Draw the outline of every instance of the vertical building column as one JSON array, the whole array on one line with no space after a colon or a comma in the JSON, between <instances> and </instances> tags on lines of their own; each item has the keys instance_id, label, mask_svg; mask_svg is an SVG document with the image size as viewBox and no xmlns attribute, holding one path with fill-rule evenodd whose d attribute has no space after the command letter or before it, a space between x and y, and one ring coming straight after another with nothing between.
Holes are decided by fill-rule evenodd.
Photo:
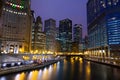
<instances>
[{"instance_id":1,"label":"vertical building column","mask_svg":"<svg viewBox=\"0 0 120 80\"><path fill-rule=\"evenodd\" d=\"M99 57L100 56L98 47L97 49L97 56Z\"/></svg>"},{"instance_id":2,"label":"vertical building column","mask_svg":"<svg viewBox=\"0 0 120 80\"><path fill-rule=\"evenodd\" d=\"M6 47L6 52L9 53L10 51L9 52L10 48L10 44L7 44Z\"/></svg>"},{"instance_id":3,"label":"vertical building column","mask_svg":"<svg viewBox=\"0 0 120 80\"><path fill-rule=\"evenodd\" d=\"M95 55L97 58L97 49L95 49Z\"/></svg>"},{"instance_id":4,"label":"vertical building column","mask_svg":"<svg viewBox=\"0 0 120 80\"><path fill-rule=\"evenodd\" d=\"M99 52L101 58L102 57L101 48L99 48Z\"/></svg>"},{"instance_id":5,"label":"vertical building column","mask_svg":"<svg viewBox=\"0 0 120 80\"><path fill-rule=\"evenodd\" d=\"M95 49L93 49L93 56L95 56Z\"/></svg>"},{"instance_id":6,"label":"vertical building column","mask_svg":"<svg viewBox=\"0 0 120 80\"><path fill-rule=\"evenodd\" d=\"M102 54L102 58L104 58L104 50L103 52L104 48L102 46L101 50Z\"/></svg>"},{"instance_id":7,"label":"vertical building column","mask_svg":"<svg viewBox=\"0 0 120 80\"><path fill-rule=\"evenodd\" d=\"M102 48L100 48L101 57L103 57Z\"/></svg>"},{"instance_id":8,"label":"vertical building column","mask_svg":"<svg viewBox=\"0 0 120 80\"><path fill-rule=\"evenodd\" d=\"M106 57L106 47L104 47L104 57Z\"/></svg>"},{"instance_id":9,"label":"vertical building column","mask_svg":"<svg viewBox=\"0 0 120 80\"><path fill-rule=\"evenodd\" d=\"M94 48L92 51L92 56L94 56Z\"/></svg>"},{"instance_id":10,"label":"vertical building column","mask_svg":"<svg viewBox=\"0 0 120 80\"><path fill-rule=\"evenodd\" d=\"M91 55L92 57L92 50L90 50Z\"/></svg>"},{"instance_id":11,"label":"vertical building column","mask_svg":"<svg viewBox=\"0 0 120 80\"><path fill-rule=\"evenodd\" d=\"M106 57L108 57L108 47L106 47Z\"/></svg>"},{"instance_id":12,"label":"vertical building column","mask_svg":"<svg viewBox=\"0 0 120 80\"><path fill-rule=\"evenodd\" d=\"M108 57L111 57L110 52L110 46L108 46Z\"/></svg>"}]
</instances>

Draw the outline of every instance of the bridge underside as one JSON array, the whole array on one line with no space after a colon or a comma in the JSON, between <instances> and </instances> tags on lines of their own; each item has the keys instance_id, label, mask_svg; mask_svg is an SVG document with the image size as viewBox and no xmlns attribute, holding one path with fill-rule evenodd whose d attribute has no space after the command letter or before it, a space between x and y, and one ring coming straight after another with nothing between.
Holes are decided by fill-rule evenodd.
<instances>
[{"instance_id":1,"label":"bridge underside","mask_svg":"<svg viewBox=\"0 0 120 80\"><path fill-rule=\"evenodd\" d=\"M67 58L75 57L79 57L84 58L86 56L84 55L57 55L59 56L63 56Z\"/></svg>"}]
</instances>

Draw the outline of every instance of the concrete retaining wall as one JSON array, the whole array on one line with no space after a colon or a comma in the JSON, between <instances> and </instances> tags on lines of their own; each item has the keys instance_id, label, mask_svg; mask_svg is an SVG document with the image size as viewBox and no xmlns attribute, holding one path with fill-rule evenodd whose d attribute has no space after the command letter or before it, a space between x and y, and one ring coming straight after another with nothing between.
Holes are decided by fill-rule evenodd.
<instances>
[{"instance_id":1,"label":"concrete retaining wall","mask_svg":"<svg viewBox=\"0 0 120 80\"><path fill-rule=\"evenodd\" d=\"M6 69L0 70L0 76L3 75L9 74L12 73L20 72L30 70L43 68L44 67L55 63L59 61L60 60L53 60L55 61L50 61L45 63L41 65L34 64L32 65L18 66L20 67Z\"/></svg>"}]
</instances>

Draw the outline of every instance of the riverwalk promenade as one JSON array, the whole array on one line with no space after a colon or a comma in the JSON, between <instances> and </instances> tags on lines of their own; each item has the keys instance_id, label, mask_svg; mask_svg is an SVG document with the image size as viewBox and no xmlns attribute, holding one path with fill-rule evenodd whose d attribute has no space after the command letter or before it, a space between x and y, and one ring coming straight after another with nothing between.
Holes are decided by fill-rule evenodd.
<instances>
[{"instance_id":1,"label":"riverwalk promenade","mask_svg":"<svg viewBox=\"0 0 120 80\"><path fill-rule=\"evenodd\" d=\"M8 68L4 68L0 70L0 76L3 75L9 74L12 73L20 72L30 70L39 69L47 66L55 63L59 61L60 61L60 59L58 60L54 60L42 63L43 64L35 64L25 65L14 67Z\"/></svg>"},{"instance_id":2,"label":"riverwalk promenade","mask_svg":"<svg viewBox=\"0 0 120 80\"><path fill-rule=\"evenodd\" d=\"M100 59L92 57L93 58L89 57L85 57L84 60L85 60L97 63L110 66L113 67L115 67L120 68L120 60L116 59L118 60L108 59L110 60L106 59Z\"/></svg>"}]
</instances>

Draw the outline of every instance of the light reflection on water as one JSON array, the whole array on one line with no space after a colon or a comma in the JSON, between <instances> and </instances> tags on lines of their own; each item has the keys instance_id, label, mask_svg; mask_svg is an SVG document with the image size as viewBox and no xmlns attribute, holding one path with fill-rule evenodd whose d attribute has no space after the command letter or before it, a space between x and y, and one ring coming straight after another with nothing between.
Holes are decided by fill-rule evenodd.
<instances>
[{"instance_id":1,"label":"light reflection on water","mask_svg":"<svg viewBox=\"0 0 120 80\"><path fill-rule=\"evenodd\" d=\"M60 62L56 62L58 63L48 66L50 67L46 67L43 69L38 70L40 71L36 70L32 71L28 74L28 76L27 80L47 80L52 79L50 78L54 75L55 76L58 71ZM17 74L16 78L18 76ZM21 75L21 77L22 77L22 76ZM22 79L21 78L21 80L22 80Z\"/></svg>"},{"instance_id":2,"label":"light reflection on water","mask_svg":"<svg viewBox=\"0 0 120 80\"><path fill-rule=\"evenodd\" d=\"M86 67L86 80L90 80L90 74L91 70L90 66L90 62L87 62Z\"/></svg>"},{"instance_id":3,"label":"light reflection on water","mask_svg":"<svg viewBox=\"0 0 120 80\"><path fill-rule=\"evenodd\" d=\"M85 61L81 58L75 57L74 58L66 59L63 61L58 62L52 65L46 67L39 70L33 70L29 72L24 72L17 74L12 74L5 76L0 77L0 80L120 80L120 75L119 77L120 71L120 69L108 67L108 66L98 64L89 62L90 61Z\"/></svg>"},{"instance_id":4,"label":"light reflection on water","mask_svg":"<svg viewBox=\"0 0 120 80\"><path fill-rule=\"evenodd\" d=\"M35 70L30 72L28 77L27 80L38 80L38 72L39 71Z\"/></svg>"},{"instance_id":5,"label":"light reflection on water","mask_svg":"<svg viewBox=\"0 0 120 80\"><path fill-rule=\"evenodd\" d=\"M0 80L6 80L6 77L1 77Z\"/></svg>"}]
</instances>

